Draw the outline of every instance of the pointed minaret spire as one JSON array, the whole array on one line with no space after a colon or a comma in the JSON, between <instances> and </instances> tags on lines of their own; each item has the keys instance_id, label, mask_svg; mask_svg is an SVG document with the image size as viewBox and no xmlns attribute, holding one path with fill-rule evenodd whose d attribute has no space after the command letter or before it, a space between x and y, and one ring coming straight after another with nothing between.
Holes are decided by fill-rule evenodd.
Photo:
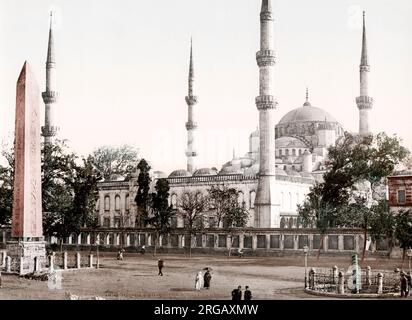
<instances>
[{"instance_id":1,"label":"pointed minaret spire","mask_svg":"<svg viewBox=\"0 0 412 320\"><path fill-rule=\"evenodd\" d=\"M359 110L359 135L365 136L370 134L369 121L369 111L373 105L373 100L368 94L368 76L370 71L370 67L368 63L367 43L366 34L365 12L363 12L363 26L362 43L362 47L360 69L360 96L356 98L356 102Z\"/></svg>"},{"instance_id":2,"label":"pointed minaret spire","mask_svg":"<svg viewBox=\"0 0 412 320\"><path fill-rule=\"evenodd\" d=\"M306 88L306 100L303 106L311 106L310 102L309 101L309 90L307 86Z\"/></svg>"},{"instance_id":3,"label":"pointed minaret spire","mask_svg":"<svg viewBox=\"0 0 412 320\"><path fill-rule=\"evenodd\" d=\"M363 66L369 66L368 63L367 45L366 32L365 13L365 11L363 11L363 29L362 44L361 63L360 65Z\"/></svg>"},{"instance_id":4,"label":"pointed minaret spire","mask_svg":"<svg viewBox=\"0 0 412 320\"><path fill-rule=\"evenodd\" d=\"M53 21L53 14L51 11L50 16L50 23L49 32L48 47L46 65L46 90L42 94L43 100L45 104L45 122L42 128L42 135L44 138L44 143L47 144L51 142L51 138L55 136L59 129L55 124L54 113L58 99L59 95L57 91L56 80L56 70L55 66L56 66L54 46Z\"/></svg>"},{"instance_id":5,"label":"pointed minaret spire","mask_svg":"<svg viewBox=\"0 0 412 320\"><path fill-rule=\"evenodd\" d=\"M185 99L188 106L188 121L186 122L187 136L187 148L186 152L187 160L187 171L193 173L196 169L196 164L197 150L196 146L197 124L195 121L195 116L194 107L197 103L197 96L193 95L194 89L193 90L194 80L194 75L193 52L193 42L191 37L190 56L189 70L188 85L188 95Z\"/></svg>"}]
</instances>

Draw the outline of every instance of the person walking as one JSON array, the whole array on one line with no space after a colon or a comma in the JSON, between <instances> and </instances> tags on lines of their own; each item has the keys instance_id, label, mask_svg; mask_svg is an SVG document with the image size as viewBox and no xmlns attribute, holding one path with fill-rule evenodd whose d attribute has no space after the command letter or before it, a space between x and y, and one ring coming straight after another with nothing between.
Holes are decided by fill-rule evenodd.
<instances>
[{"instance_id":1,"label":"person walking","mask_svg":"<svg viewBox=\"0 0 412 320\"><path fill-rule=\"evenodd\" d=\"M164 262L163 260L159 258L158 261L158 267L159 271L158 275L161 276L163 276L162 270L164 266Z\"/></svg>"},{"instance_id":2,"label":"person walking","mask_svg":"<svg viewBox=\"0 0 412 320\"><path fill-rule=\"evenodd\" d=\"M407 289L406 296L412 295L411 290L412 292L412 280L410 272L408 272L406 276L407 284Z\"/></svg>"},{"instance_id":3,"label":"person walking","mask_svg":"<svg viewBox=\"0 0 412 320\"><path fill-rule=\"evenodd\" d=\"M242 293L241 286L238 286L236 290L235 288L232 292L232 300L235 301L241 301Z\"/></svg>"},{"instance_id":4,"label":"person walking","mask_svg":"<svg viewBox=\"0 0 412 320\"><path fill-rule=\"evenodd\" d=\"M204 286L207 290L208 289L210 288L210 284L212 276L211 275L209 270L208 268L204 275Z\"/></svg>"},{"instance_id":5,"label":"person walking","mask_svg":"<svg viewBox=\"0 0 412 320\"><path fill-rule=\"evenodd\" d=\"M252 294L250 290L249 291L249 286L246 286L245 289L244 296L244 300L252 300Z\"/></svg>"},{"instance_id":6,"label":"person walking","mask_svg":"<svg viewBox=\"0 0 412 320\"><path fill-rule=\"evenodd\" d=\"M407 278L405 276L405 275L402 271L401 276L400 283L401 297L407 297L407 285L408 287Z\"/></svg>"},{"instance_id":7,"label":"person walking","mask_svg":"<svg viewBox=\"0 0 412 320\"><path fill-rule=\"evenodd\" d=\"M199 271L196 276L195 281L195 289L199 291L200 291L203 286L203 278L204 280L203 276L202 271Z\"/></svg>"}]
</instances>

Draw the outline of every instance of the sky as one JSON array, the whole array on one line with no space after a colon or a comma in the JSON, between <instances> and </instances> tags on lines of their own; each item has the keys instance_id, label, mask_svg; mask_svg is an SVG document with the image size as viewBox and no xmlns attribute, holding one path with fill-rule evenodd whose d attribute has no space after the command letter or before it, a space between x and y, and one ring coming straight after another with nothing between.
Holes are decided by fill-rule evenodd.
<instances>
[{"instance_id":1,"label":"sky","mask_svg":"<svg viewBox=\"0 0 412 320\"><path fill-rule=\"evenodd\" d=\"M50 9L54 11L57 78L60 98L57 108L57 124L60 128L60 137L68 140L72 149L80 155L87 155L100 146L129 144L140 150L140 156L148 159L154 169L169 173L175 169L185 168L187 106L184 98L187 93L190 41L193 36L195 78L195 93L200 99L196 106L198 129L198 167L218 167L232 158L233 149L239 156L248 152L248 136L258 126L258 112L254 102L258 92L258 69L254 55L259 49L259 24L260 0L73 0L69 1L57 0L0 0L0 141L12 141L14 127L15 89L17 78L25 60L29 62L43 92L45 85L45 67ZM308 85L311 104L329 112L350 132L358 131L358 111L355 100L359 93L359 68L361 48L361 28L362 10L366 11L369 62L371 69L369 79L370 95L376 100L369 117L373 132L384 131L402 138L405 146L412 150L412 93L410 82L412 71L412 0L339 0L273 0L277 64L275 70L275 95L279 103L275 117L276 123L290 110L302 106Z\"/></svg>"}]
</instances>

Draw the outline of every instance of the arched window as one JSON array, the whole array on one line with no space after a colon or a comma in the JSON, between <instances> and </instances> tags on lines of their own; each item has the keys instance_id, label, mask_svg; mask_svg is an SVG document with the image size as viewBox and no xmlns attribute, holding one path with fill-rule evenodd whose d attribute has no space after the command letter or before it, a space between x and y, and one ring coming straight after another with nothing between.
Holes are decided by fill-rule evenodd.
<instances>
[{"instance_id":1,"label":"arched window","mask_svg":"<svg viewBox=\"0 0 412 320\"><path fill-rule=\"evenodd\" d=\"M99 198L96 202L95 210L98 212L100 208L100 200Z\"/></svg>"},{"instance_id":2,"label":"arched window","mask_svg":"<svg viewBox=\"0 0 412 320\"><path fill-rule=\"evenodd\" d=\"M115 211L120 211L120 197L121 196L117 195L115 197Z\"/></svg>"},{"instance_id":3,"label":"arched window","mask_svg":"<svg viewBox=\"0 0 412 320\"><path fill-rule=\"evenodd\" d=\"M286 152L286 156L289 156L289 149L286 149L285 152Z\"/></svg>"},{"instance_id":4,"label":"arched window","mask_svg":"<svg viewBox=\"0 0 412 320\"><path fill-rule=\"evenodd\" d=\"M289 228L292 228L293 226L293 218L289 218L288 225Z\"/></svg>"},{"instance_id":5,"label":"arched window","mask_svg":"<svg viewBox=\"0 0 412 320\"><path fill-rule=\"evenodd\" d=\"M104 199L104 210L106 211L110 211L110 199L109 195L106 195Z\"/></svg>"},{"instance_id":6,"label":"arched window","mask_svg":"<svg viewBox=\"0 0 412 320\"><path fill-rule=\"evenodd\" d=\"M125 207L126 211L129 211L130 210L130 206L129 195L128 193L125 198Z\"/></svg>"},{"instance_id":7,"label":"arched window","mask_svg":"<svg viewBox=\"0 0 412 320\"><path fill-rule=\"evenodd\" d=\"M255 191L251 191L250 194L250 208L254 208L256 193Z\"/></svg>"},{"instance_id":8,"label":"arched window","mask_svg":"<svg viewBox=\"0 0 412 320\"><path fill-rule=\"evenodd\" d=\"M299 149L299 155L302 155L302 151L303 150Z\"/></svg>"},{"instance_id":9,"label":"arched window","mask_svg":"<svg viewBox=\"0 0 412 320\"><path fill-rule=\"evenodd\" d=\"M296 150L294 149L292 149L292 155L295 156L296 156Z\"/></svg>"},{"instance_id":10,"label":"arched window","mask_svg":"<svg viewBox=\"0 0 412 320\"><path fill-rule=\"evenodd\" d=\"M173 209L177 209L177 196L176 194L172 194L171 199L171 204Z\"/></svg>"}]
</instances>

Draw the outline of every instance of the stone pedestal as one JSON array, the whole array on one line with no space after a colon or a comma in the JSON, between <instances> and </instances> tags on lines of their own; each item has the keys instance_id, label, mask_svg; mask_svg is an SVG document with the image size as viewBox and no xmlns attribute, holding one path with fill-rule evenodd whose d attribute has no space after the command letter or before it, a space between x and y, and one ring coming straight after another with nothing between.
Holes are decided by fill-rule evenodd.
<instances>
[{"instance_id":1,"label":"stone pedestal","mask_svg":"<svg viewBox=\"0 0 412 320\"><path fill-rule=\"evenodd\" d=\"M40 269L44 267L46 263L46 254L45 256L46 248L45 250L46 242L44 241L8 241L7 246L8 254L11 258L15 267L20 275L31 273L37 271L36 267Z\"/></svg>"}]
</instances>

